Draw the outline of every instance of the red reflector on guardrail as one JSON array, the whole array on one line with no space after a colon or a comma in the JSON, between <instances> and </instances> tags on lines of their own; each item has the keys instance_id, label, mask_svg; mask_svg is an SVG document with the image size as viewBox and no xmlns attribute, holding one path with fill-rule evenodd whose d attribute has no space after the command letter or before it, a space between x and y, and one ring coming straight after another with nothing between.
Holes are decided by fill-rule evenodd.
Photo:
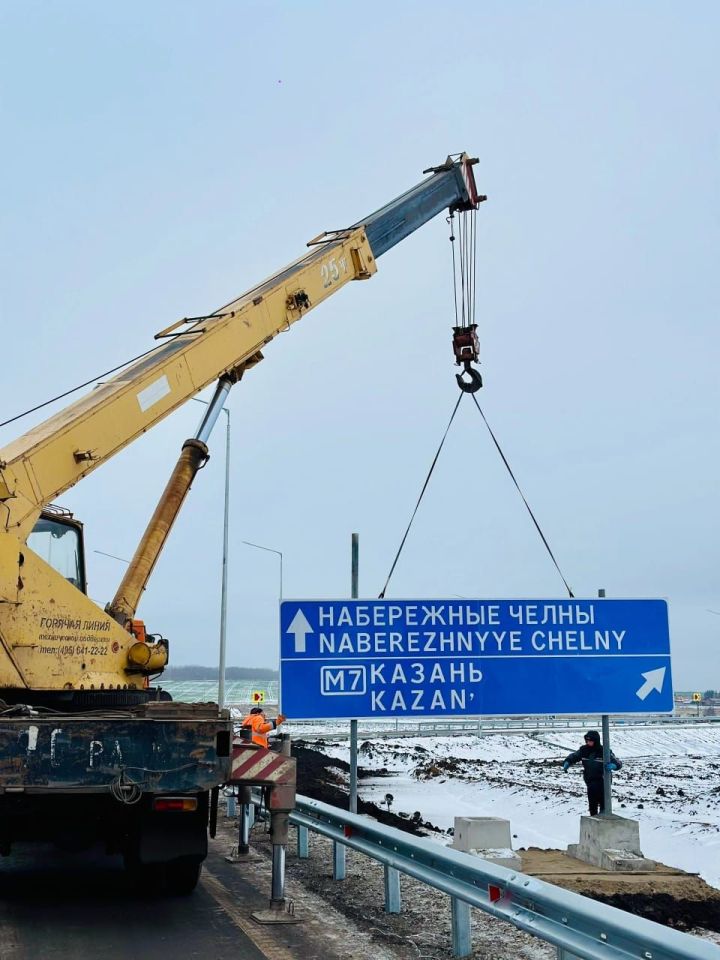
<instances>
[{"instance_id":1,"label":"red reflector on guardrail","mask_svg":"<svg viewBox=\"0 0 720 960\"><path fill-rule=\"evenodd\" d=\"M492 885L488 885L488 893L490 902L495 902L499 901L503 897L503 893L502 889L498 886L490 884Z\"/></svg>"},{"instance_id":2,"label":"red reflector on guardrail","mask_svg":"<svg viewBox=\"0 0 720 960\"><path fill-rule=\"evenodd\" d=\"M343 833L346 838L350 838L352 835L352 829L349 825L345 825L343 828Z\"/></svg>"}]
</instances>

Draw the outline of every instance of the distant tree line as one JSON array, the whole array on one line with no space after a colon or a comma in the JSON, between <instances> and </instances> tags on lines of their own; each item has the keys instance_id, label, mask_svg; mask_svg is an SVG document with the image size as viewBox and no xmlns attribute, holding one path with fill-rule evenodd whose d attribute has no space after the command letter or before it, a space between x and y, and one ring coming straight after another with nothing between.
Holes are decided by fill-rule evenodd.
<instances>
[{"instance_id":1,"label":"distant tree line","mask_svg":"<svg viewBox=\"0 0 720 960\"><path fill-rule=\"evenodd\" d=\"M218 681L218 666L211 667L199 665L179 665L166 668L162 675L162 680L207 681ZM278 671L265 668L227 667L225 676L227 681L250 680L278 680Z\"/></svg>"}]
</instances>

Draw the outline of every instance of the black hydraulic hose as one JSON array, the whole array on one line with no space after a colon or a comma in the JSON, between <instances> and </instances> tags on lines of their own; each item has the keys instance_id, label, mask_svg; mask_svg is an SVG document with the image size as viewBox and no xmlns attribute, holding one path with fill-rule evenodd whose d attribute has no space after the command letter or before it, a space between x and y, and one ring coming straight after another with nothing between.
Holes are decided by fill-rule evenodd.
<instances>
[{"instance_id":1,"label":"black hydraulic hose","mask_svg":"<svg viewBox=\"0 0 720 960\"><path fill-rule=\"evenodd\" d=\"M0 427L7 425L70 395L71 394L135 362L144 358L157 349L157 346L155 346L141 354L122 363L109 370L94 377L62 393L0 423Z\"/></svg>"}]
</instances>

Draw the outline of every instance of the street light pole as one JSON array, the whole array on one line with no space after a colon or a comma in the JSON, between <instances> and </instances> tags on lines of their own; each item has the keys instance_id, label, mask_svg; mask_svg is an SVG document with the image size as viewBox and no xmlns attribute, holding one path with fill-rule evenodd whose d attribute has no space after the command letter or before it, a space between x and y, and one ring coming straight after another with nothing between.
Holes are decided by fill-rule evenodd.
<instances>
[{"instance_id":1,"label":"street light pole","mask_svg":"<svg viewBox=\"0 0 720 960\"><path fill-rule=\"evenodd\" d=\"M227 628L227 597L228 563L229 521L230 460L230 441L231 431L230 410L223 405L222 409L226 415L225 487L224 492L223 547L221 586L221 604L219 650L218 673L218 706L223 709L225 701L226 644ZM207 402L193 397L195 401L210 406Z\"/></svg>"},{"instance_id":2,"label":"street light pole","mask_svg":"<svg viewBox=\"0 0 720 960\"><path fill-rule=\"evenodd\" d=\"M230 467L230 410L224 407L227 416L226 425L225 480L223 546L221 596L221 619L220 628L219 661L218 702L220 708L224 708L225 700L226 642L227 626L227 600L228 566L229 509Z\"/></svg>"},{"instance_id":3,"label":"street light pole","mask_svg":"<svg viewBox=\"0 0 720 960\"><path fill-rule=\"evenodd\" d=\"M242 540L242 543L265 551L273 553L279 556L279 571L280 575L279 586L279 596L280 602L282 602L283 596L283 554L281 551L251 542Z\"/></svg>"}]
</instances>

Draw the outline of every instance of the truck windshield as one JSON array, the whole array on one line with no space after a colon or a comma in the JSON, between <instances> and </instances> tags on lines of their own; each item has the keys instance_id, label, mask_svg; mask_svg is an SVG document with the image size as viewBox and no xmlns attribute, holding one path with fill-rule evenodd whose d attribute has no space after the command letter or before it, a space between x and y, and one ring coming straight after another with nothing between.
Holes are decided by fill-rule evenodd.
<instances>
[{"instance_id":1,"label":"truck windshield","mask_svg":"<svg viewBox=\"0 0 720 960\"><path fill-rule=\"evenodd\" d=\"M74 526L60 521L43 517L39 519L28 538L28 546L59 573L75 586L82 590L84 586L83 582L80 531Z\"/></svg>"}]
</instances>

